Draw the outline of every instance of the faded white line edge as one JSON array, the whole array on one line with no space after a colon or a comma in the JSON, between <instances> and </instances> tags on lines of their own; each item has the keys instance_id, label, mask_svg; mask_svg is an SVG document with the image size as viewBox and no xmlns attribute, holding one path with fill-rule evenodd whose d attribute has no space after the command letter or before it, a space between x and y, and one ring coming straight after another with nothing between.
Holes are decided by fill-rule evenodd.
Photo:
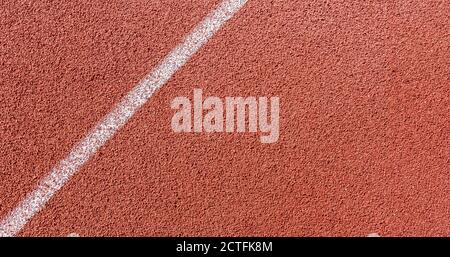
<instances>
[{"instance_id":1,"label":"faded white line edge","mask_svg":"<svg viewBox=\"0 0 450 257\"><path fill-rule=\"evenodd\" d=\"M0 237L9 237L14 236L27 224L30 219L38 213L53 196L57 192L61 189L64 185L121 127L125 125L130 118L145 104L155 91L165 84L173 75L180 68L217 32L226 21L233 17L235 13L239 11L248 0L225 0L214 10L210 13L184 38L183 42L176 46L139 84L135 86L105 118L93 128L91 132L74 147L65 159L61 160L59 164L52 169L50 173L39 182L37 187L30 193L0 222Z\"/></svg>"}]
</instances>

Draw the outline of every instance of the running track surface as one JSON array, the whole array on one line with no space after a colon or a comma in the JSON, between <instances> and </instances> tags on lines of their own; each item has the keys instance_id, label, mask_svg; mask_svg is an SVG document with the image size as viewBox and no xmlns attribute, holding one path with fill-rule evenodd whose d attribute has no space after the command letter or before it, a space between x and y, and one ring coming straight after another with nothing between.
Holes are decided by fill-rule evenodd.
<instances>
[{"instance_id":1,"label":"running track surface","mask_svg":"<svg viewBox=\"0 0 450 257\"><path fill-rule=\"evenodd\" d=\"M75 174L19 232L17 236L65 236L73 232L83 236L179 236L365 236L371 232L386 236L450 236L450 103L450 5L448 1L278 1L249 0L127 123ZM103 117L185 37L220 1L105 1L94 0L89 3L85 1L1 1L0 23L0 220L6 217ZM274 144L261 144L257 135L249 133L177 134L172 132L170 124L173 113L169 103L177 96L192 96L194 88L202 88L205 96L280 96L280 140Z\"/></svg>"}]
</instances>

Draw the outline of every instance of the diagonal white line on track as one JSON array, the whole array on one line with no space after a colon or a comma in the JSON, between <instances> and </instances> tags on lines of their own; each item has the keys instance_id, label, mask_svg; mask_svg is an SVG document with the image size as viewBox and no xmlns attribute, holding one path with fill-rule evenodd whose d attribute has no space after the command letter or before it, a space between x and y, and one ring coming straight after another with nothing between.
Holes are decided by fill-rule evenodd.
<instances>
[{"instance_id":1,"label":"diagonal white line on track","mask_svg":"<svg viewBox=\"0 0 450 257\"><path fill-rule=\"evenodd\" d=\"M183 41L172 50L139 84L134 87L106 117L93 128L91 132L74 147L65 159L61 160L59 164L52 169L49 174L40 181L37 187L4 218L0 223L0 237L15 236L27 223L30 219L40 211L56 192L60 190L69 179L135 114L137 110L145 104L155 91L165 84L173 75L180 68L218 31L225 22L231 18L243 7L247 0L225 0L214 10L209 14L185 37Z\"/></svg>"}]
</instances>

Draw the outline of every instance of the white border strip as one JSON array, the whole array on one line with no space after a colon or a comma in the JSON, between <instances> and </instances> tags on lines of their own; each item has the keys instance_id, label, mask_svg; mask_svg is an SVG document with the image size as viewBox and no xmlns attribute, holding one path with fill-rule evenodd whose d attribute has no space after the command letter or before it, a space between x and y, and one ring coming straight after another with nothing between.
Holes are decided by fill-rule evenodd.
<instances>
[{"instance_id":1,"label":"white border strip","mask_svg":"<svg viewBox=\"0 0 450 257\"><path fill-rule=\"evenodd\" d=\"M233 17L236 12L248 1L246 0L225 0L213 11L209 14L194 28L192 32L185 37L184 41L177 46L159 63L157 67L126 95L116 107L80 142L73 148L66 158L51 170L50 174L43 178L39 183L36 189L26 196L27 197L0 222L0 237L6 237L15 236L27 223L32 217L38 213L57 191L61 189L64 185L115 133L119 129L130 119L139 108L145 104L155 91L165 84L177 70L181 68L220 28L226 21Z\"/></svg>"}]
</instances>

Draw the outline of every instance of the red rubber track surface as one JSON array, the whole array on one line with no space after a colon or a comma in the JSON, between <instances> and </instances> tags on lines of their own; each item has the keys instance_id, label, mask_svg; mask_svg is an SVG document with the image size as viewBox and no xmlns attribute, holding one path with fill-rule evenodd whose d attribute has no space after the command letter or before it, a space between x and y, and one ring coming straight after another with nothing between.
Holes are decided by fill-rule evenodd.
<instances>
[{"instance_id":1,"label":"red rubber track surface","mask_svg":"<svg viewBox=\"0 0 450 257\"><path fill-rule=\"evenodd\" d=\"M84 236L126 235L177 236L364 236L373 232L388 236L450 236L450 103L450 4L446 1L264 1L250 0L186 65L182 67L110 141L96 153L22 230L20 236L63 236L74 232ZM3 1L0 5L0 203L0 219L6 216L69 151L128 92L217 5L219 1L95 1ZM261 144L258 135L249 133L175 134L170 125L173 113L169 103L177 96L192 96L194 88L202 88L205 96L280 96L280 140L274 144Z\"/></svg>"}]
</instances>

